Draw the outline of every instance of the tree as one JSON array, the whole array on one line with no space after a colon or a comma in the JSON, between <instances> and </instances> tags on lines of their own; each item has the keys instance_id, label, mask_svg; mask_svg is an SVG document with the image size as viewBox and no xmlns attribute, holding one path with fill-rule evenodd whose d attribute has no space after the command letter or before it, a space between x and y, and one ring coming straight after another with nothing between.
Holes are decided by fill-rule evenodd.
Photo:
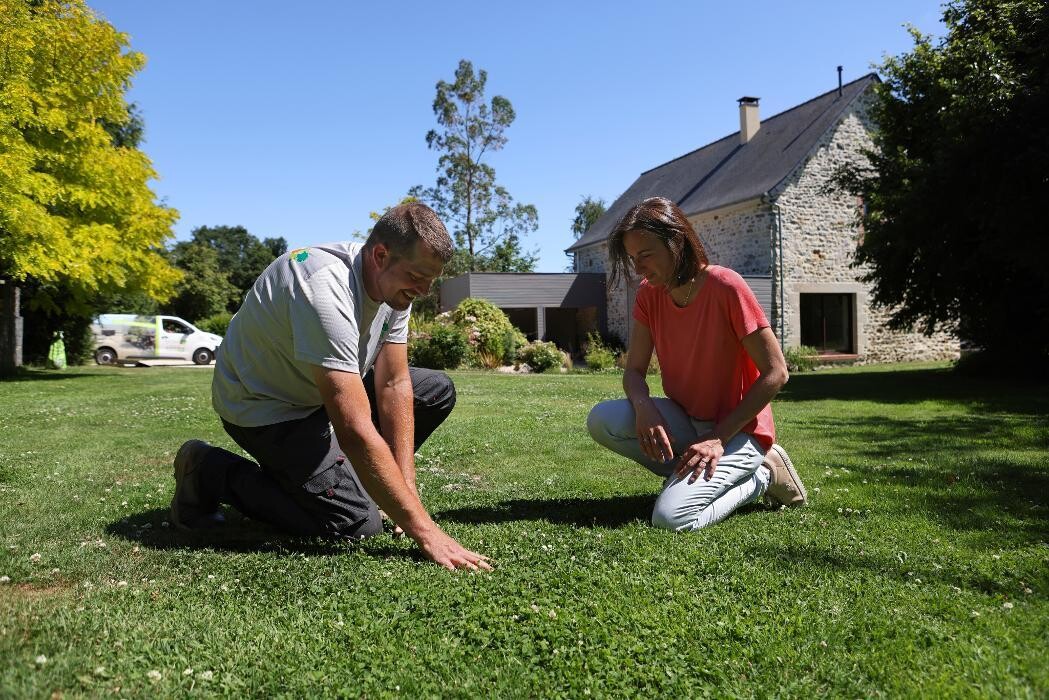
<instances>
[{"instance_id":1,"label":"tree","mask_svg":"<svg viewBox=\"0 0 1049 700\"><path fill-rule=\"evenodd\" d=\"M260 241L242 226L201 226L191 232L193 242L215 249L220 269L226 273L230 282L238 293L228 309L232 312L236 310L244 296L259 276L273 260L287 250L287 242L283 237L267 239Z\"/></svg>"},{"instance_id":2,"label":"tree","mask_svg":"<svg viewBox=\"0 0 1049 700\"><path fill-rule=\"evenodd\" d=\"M581 200L575 207L575 216L572 223L571 228L575 238L578 239L604 214L607 209L605 201L601 198L595 199L588 195L581 198Z\"/></svg>"},{"instance_id":3,"label":"tree","mask_svg":"<svg viewBox=\"0 0 1049 700\"><path fill-rule=\"evenodd\" d=\"M504 147L508 140L505 133L516 117L509 99L501 96L494 96L489 104L483 100L487 74L483 69L475 73L470 61L460 60L453 83L438 81L433 108L440 129L428 131L426 140L429 147L440 152L436 185L431 188L413 187L409 194L427 203L441 216L460 250L445 271L450 275L471 271L502 269L529 271L533 269L538 256L521 251L521 238L537 229L538 215L535 206L516 203L506 189L496 182L495 170L483 159Z\"/></svg>"},{"instance_id":4,"label":"tree","mask_svg":"<svg viewBox=\"0 0 1049 700\"><path fill-rule=\"evenodd\" d=\"M176 287L174 296L164 310L193 322L212 316L238 304L242 298L240 291L231 281L226 267L222 264L220 252L214 247L200 241L178 242L172 249L170 257L175 266L185 273Z\"/></svg>"},{"instance_id":5,"label":"tree","mask_svg":"<svg viewBox=\"0 0 1049 700\"><path fill-rule=\"evenodd\" d=\"M914 50L883 62L872 115L878 127L866 167L847 168L838 174L837 183L864 199L863 234L855 262L868 267L863 279L873 284L874 303L891 309L890 326L901 329L947 330L1015 363L1018 356L1045 358L1049 348L1049 276L1045 265L1049 252L1043 204L1049 199L1049 59L1049 5L1043 0L956 0L945 5L943 19L948 33L937 42L913 29Z\"/></svg>"},{"instance_id":6,"label":"tree","mask_svg":"<svg viewBox=\"0 0 1049 700\"><path fill-rule=\"evenodd\" d=\"M144 56L127 50L127 37L94 15L82 0L0 0L0 261L0 289L7 291L24 284L33 292L28 305L48 313L89 314L92 298L111 290L139 290L158 300L166 297L180 276L162 257L163 242L169 237L178 212L157 203L147 183L157 175L145 154L114 136L135 121L124 97L132 76L144 65ZM0 349L3 359L13 357L10 333L0 333L9 346Z\"/></svg>"}]
</instances>

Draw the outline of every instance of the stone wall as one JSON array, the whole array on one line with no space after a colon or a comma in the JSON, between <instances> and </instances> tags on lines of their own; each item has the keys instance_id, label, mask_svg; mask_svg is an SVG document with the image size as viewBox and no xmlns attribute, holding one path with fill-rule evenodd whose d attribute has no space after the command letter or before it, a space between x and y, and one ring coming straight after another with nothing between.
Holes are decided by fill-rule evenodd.
<instances>
[{"instance_id":1,"label":"stone wall","mask_svg":"<svg viewBox=\"0 0 1049 700\"><path fill-rule=\"evenodd\" d=\"M855 295L854 318L855 331L854 349L863 361L876 362L957 358L959 348L957 340L944 333L928 338L919 333L902 333L890 331L884 326L887 311L870 309L869 286L857 279L865 270L851 267L861 232L857 220L861 203L854 197L829 187L833 174L844 164L863 161L862 150L873 146L867 112L872 95L868 94L856 102L836 128L824 136L812 152L785 181L779 192L773 192L781 214L785 309L783 322L787 347L800 345L800 295L807 293L842 293Z\"/></svg>"},{"instance_id":2,"label":"stone wall","mask_svg":"<svg viewBox=\"0 0 1049 700\"><path fill-rule=\"evenodd\" d=\"M628 343L633 303L637 285L620 278L615 285L606 284L606 293L607 329L609 333L618 337L624 344ZM600 242L577 251L574 260L574 272L610 272L607 242Z\"/></svg>"},{"instance_id":3,"label":"stone wall","mask_svg":"<svg viewBox=\"0 0 1049 700\"><path fill-rule=\"evenodd\" d=\"M712 263L730 268L742 275L770 275L772 268L772 256L771 240L773 216L769 207L758 202L752 202L728 210L689 217Z\"/></svg>"}]
</instances>

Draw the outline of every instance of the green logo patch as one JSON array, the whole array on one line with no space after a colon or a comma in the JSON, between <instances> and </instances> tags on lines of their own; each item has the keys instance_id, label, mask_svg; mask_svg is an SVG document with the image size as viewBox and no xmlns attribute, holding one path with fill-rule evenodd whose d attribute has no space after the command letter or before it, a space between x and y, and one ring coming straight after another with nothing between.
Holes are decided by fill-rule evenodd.
<instances>
[{"instance_id":1,"label":"green logo patch","mask_svg":"<svg viewBox=\"0 0 1049 700\"><path fill-rule=\"evenodd\" d=\"M301 263L308 259L309 253L307 249L298 249L290 253L291 257L296 261Z\"/></svg>"}]
</instances>

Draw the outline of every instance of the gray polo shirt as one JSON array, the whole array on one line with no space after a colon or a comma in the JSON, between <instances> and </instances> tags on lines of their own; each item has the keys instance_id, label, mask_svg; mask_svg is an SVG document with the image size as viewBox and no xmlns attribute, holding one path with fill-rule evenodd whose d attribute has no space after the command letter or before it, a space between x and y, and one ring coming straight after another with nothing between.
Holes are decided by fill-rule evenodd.
<instances>
[{"instance_id":1,"label":"gray polo shirt","mask_svg":"<svg viewBox=\"0 0 1049 700\"><path fill-rule=\"evenodd\" d=\"M213 407L224 420L241 427L256 427L306 417L323 404L310 367L319 366L363 375L370 369L383 342L407 343L409 310L396 311L384 303L373 302L363 289L362 243L331 243L291 251L277 258L256 281L232 321L217 353L212 388Z\"/></svg>"}]
</instances>

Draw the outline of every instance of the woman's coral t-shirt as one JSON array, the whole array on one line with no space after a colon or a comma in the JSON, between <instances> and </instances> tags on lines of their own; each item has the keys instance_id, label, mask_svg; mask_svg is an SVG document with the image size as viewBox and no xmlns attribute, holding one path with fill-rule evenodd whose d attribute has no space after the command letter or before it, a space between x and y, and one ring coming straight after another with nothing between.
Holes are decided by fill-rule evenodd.
<instances>
[{"instance_id":1,"label":"woman's coral t-shirt","mask_svg":"<svg viewBox=\"0 0 1049 700\"><path fill-rule=\"evenodd\" d=\"M633 315L636 320L649 328L660 367L663 390L668 397L683 407L687 414L697 419L719 422L740 404L744 395L761 374L741 343L742 338L769 325L764 312L750 288L739 274L725 267L709 265L706 280L693 301L683 309L677 306L663 287L653 287L643 280L638 290ZM767 405L741 431L754 436L767 452L776 438L771 406Z\"/></svg>"}]
</instances>

